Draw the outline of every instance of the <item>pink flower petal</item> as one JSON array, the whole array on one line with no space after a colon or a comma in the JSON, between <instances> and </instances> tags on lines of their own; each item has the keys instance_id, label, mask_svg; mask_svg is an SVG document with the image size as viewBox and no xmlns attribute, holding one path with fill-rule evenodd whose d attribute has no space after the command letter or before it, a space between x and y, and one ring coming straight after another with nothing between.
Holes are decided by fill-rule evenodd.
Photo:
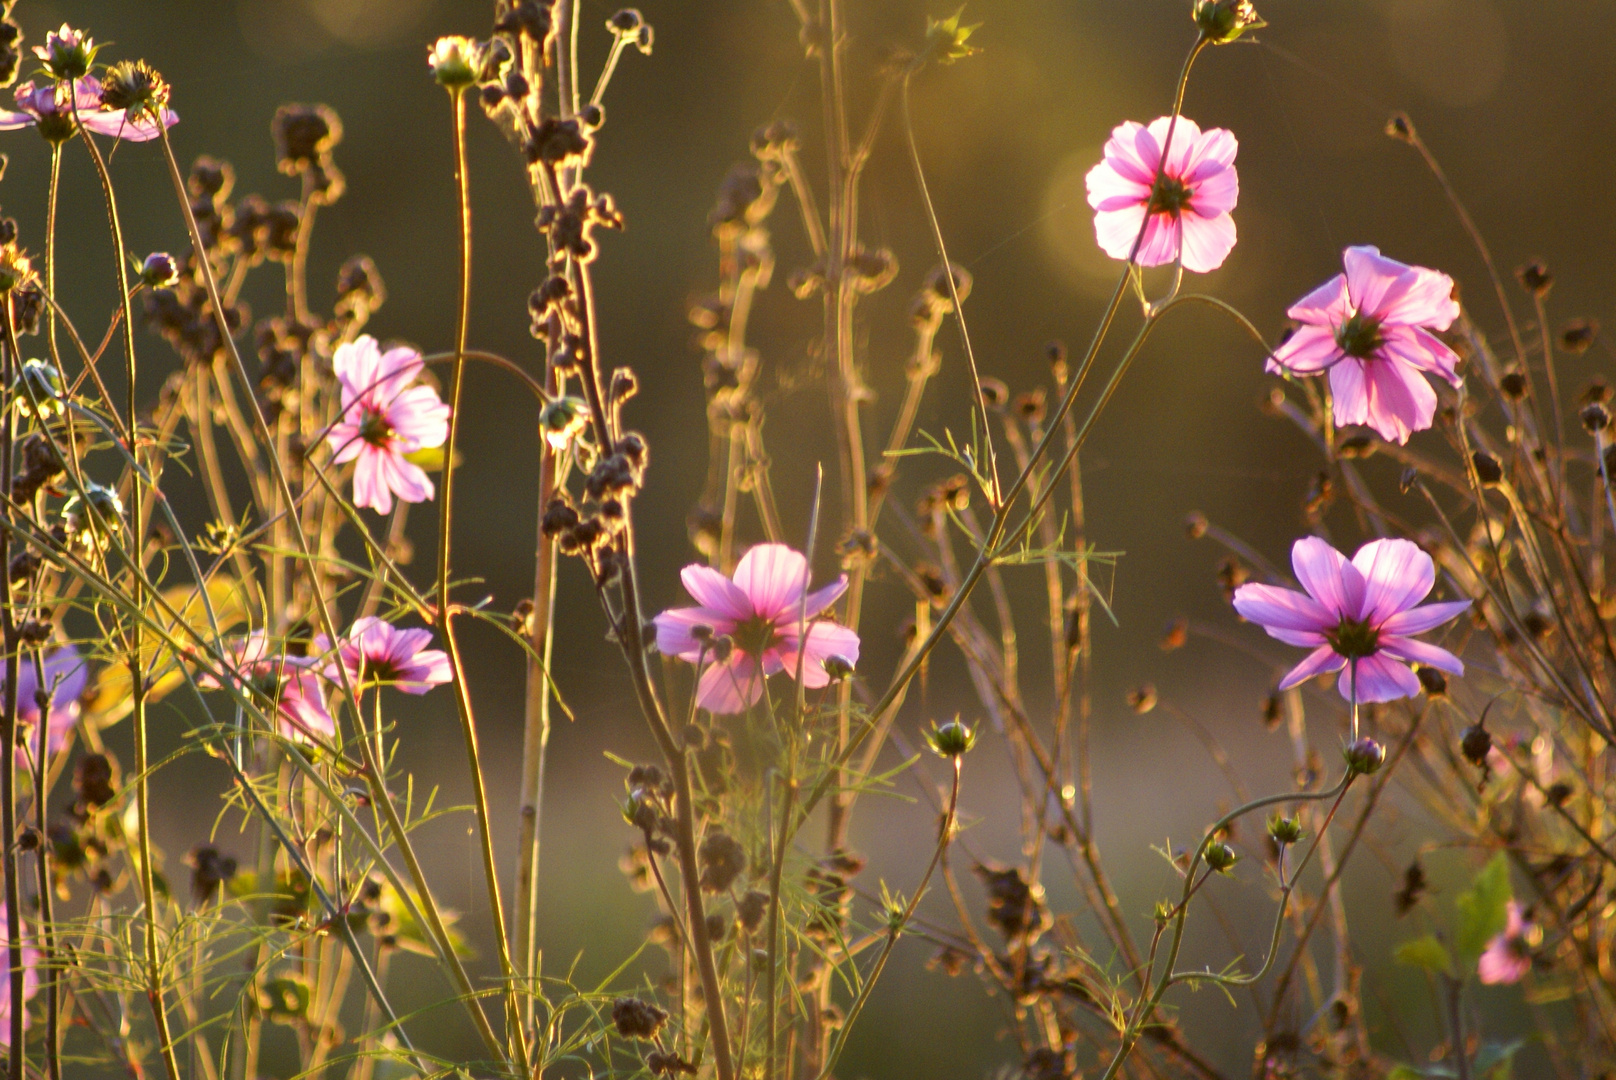
<instances>
[{"instance_id":1,"label":"pink flower petal","mask_svg":"<svg viewBox=\"0 0 1616 1080\"><path fill-rule=\"evenodd\" d=\"M691 629L698 625L708 626L717 637L734 630L718 613L702 607L668 609L654 617L653 622L656 628L656 646L661 654L694 663L701 658L704 646L691 635Z\"/></svg>"},{"instance_id":2,"label":"pink flower petal","mask_svg":"<svg viewBox=\"0 0 1616 1080\"><path fill-rule=\"evenodd\" d=\"M1329 327L1333 336L1335 327L1350 317L1351 309L1347 289L1347 280L1344 274L1338 274L1293 304L1286 312L1289 317L1305 324Z\"/></svg>"},{"instance_id":3,"label":"pink flower petal","mask_svg":"<svg viewBox=\"0 0 1616 1080\"><path fill-rule=\"evenodd\" d=\"M1095 226L1097 244L1109 257L1118 260L1127 260L1132 252L1135 241L1139 238L1140 227L1144 219L1145 203L1141 203L1114 211L1096 213Z\"/></svg>"},{"instance_id":4,"label":"pink flower petal","mask_svg":"<svg viewBox=\"0 0 1616 1080\"><path fill-rule=\"evenodd\" d=\"M1120 178L1142 187L1146 196L1153 183L1159 157L1159 148L1152 147L1149 160L1145 160L1137 151L1138 138L1143 126L1131 120L1115 127L1105 147L1103 160Z\"/></svg>"},{"instance_id":5,"label":"pink flower petal","mask_svg":"<svg viewBox=\"0 0 1616 1080\"><path fill-rule=\"evenodd\" d=\"M1367 423L1386 439L1401 444L1405 443L1413 431L1426 430L1431 426L1437 405L1436 393L1421 374L1395 357L1387 356L1364 365L1367 396Z\"/></svg>"},{"instance_id":6,"label":"pink flower petal","mask_svg":"<svg viewBox=\"0 0 1616 1080\"><path fill-rule=\"evenodd\" d=\"M1201 138L1201 130L1195 122L1180 114L1175 120L1171 116L1158 118L1148 126L1148 132L1157 155L1145 159L1150 166L1153 174L1160 159L1160 147L1168 146L1167 158L1161 169L1169 176L1180 177L1187 171L1186 166L1190 160ZM1139 141L1135 146L1143 152L1146 143Z\"/></svg>"},{"instance_id":7,"label":"pink flower petal","mask_svg":"<svg viewBox=\"0 0 1616 1080\"><path fill-rule=\"evenodd\" d=\"M1382 539L1366 543L1353 556L1352 563L1366 580L1364 616L1377 628L1386 619L1417 604L1429 594L1435 583L1434 563L1429 555L1412 542L1402 539Z\"/></svg>"},{"instance_id":8,"label":"pink flower petal","mask_svg":"<svg viewBox=\"0 0 1616 1080\"><path fill-rule=\"evenodd\" d=\"M1338 691L1345 700L1353 700L1354 667L1356 671L1357 690L1356 699L1359 703L1381 702L1416 696L1422 691L1422 685L1410 668L1383 653L1358 658L1355 665L1351 663L1346 664L1338 681Z\"/></svg>"},{"instance_id":9,"label":"pink flower petal","mask_svg":"<svg viewBox=\"0 0 1616 1080\"><path fill-rule=\"evenodd\" d=\"M1396 326L1384 326L1381 331L1382 343L1380 351L1420 371L1438 375L1457 386L1457 370L1460 359L1455 352L1428 331L1418 327Z\"/></svg>"},{"instance_id":10,"label":"pink flower petal","mask_svg":"<svg viewBox=\"0 0 1616 1080\"><path fill-rule=\"evenodd\" d=\"M751 618L754 613L749 599L736 585L717 571L701 564L690 564L681 571L681 580L689 594L704 608L724 619L730 620L730 624L719 632L727 633L734 629L733 624Z\"/></svg>"},{"instance_id":11,"label":"pink flower petal","mask_svg":"<svg viewBox=\"0 0 1616 1080\"><path fill-rule=\"evenodd\" d=\"M1218 166L1208 166L1212 171L1203 179L1193 182L1193 194L1188 206L1196 213L1204 217L1213 217L1231 212L1237 204L1239 191L1238 174L1235 169Z\"/></svg>"},{"instance_id":12,"label":"pink flower petal","mask_svg":"<svg viewBox=\"0 0 1616 1080\"><path fill-rule=\"evenodd\" d=\"M1210 218L1188 212L1181 215L1180 224L1182 235L1182 256L1184 269L1197 273L1207 273L1221 266L1237 242L1237 232L1233 217L1226 213Z\"/></svg>"},{"instance_id":13,"label":"pink flower petal","mask_svg":"<svg viewBox=\"0 0 1616 1080\"><path fill-rule=\"evenodd\" d=\"M1448 275L1432 269L1411 266L1406 269L1382 300L1377 317L1385 324L1426 327L1436 330L1446 330L1460 314L1460 304L1453 298L1454 282Z\"/></svg>"},{"instance_id":14,"label":"pink flower petal","mask_svg":"<svg viewBox=\"0 0 1616 1080\"><path fill-rule=\"evenodd\" d=\"M1354 309L1377 317L1390 289L1398 279L1409 267L1405 264L1381 256L1378 248L1371 246L1357 246L1346 249L1343 258L1350 300Z\"/></svg>"},{"instance_id":15,"label":"pink flower petal","mask_svg":"<svg viewBox=\"0 0 1616 1080\"><path fill-rule=\"evenodd\" d=\"M1310 375L1322 373L1341 361L1345 357L1336 343L1334 332L1326 326L1304 325L1293 333L1289 339L1277 349L1267 364L1267 370L1276 374L1283 369L1298 375Z\"/></svg>"},{"instance_id":16,"label":"pink flower petal","mask_svg":"<svg viewBox=\"0 0 1616 1080\"><path fill-rule=\"evenodd\" d=\"M333 371L344 387L357 395L363 394L378 381L381 355L375 339L366 333L353 341L338 345L333 355ZM344 404L348 403L345 397Z\"/></svg>"},{"instance_id":17,"label":"pink flower petal","mask_svg":"<svg viewBox=\"0 0 1616 1080\"><path fill-rule=\"evenodd\" d=\"M1245 584L1235 590L1233 604L1237 612L1248 621L1261 625L1271 633L1275 629L1313 633L1334 629L1340 618L1313 597L1297 591L1263 584Z\"/></svg>"},{"instance_id":18,"label":"pink flower petal","mask_svg":"<svg viewBox=\"0 0 1616 1080\"><path fill-rule=\"evenodd\" d=\"M1120 172L1109 157L1093 167L1085 177L1089 204L1097 210L1119 209L1123 206L1136 203L1142 204L1148 200L1150 192L1150 183L1148 179L1141 181Z\"/></svg>"},{"instance_id":19,"label":"pink flower petal","mask_svg":"<svg viewBox=\"0 0 1616 1080\"><path fill-rule=\"evenodd\" d=\"M794 615L799 609L802 595L808 585L809 569L805 556L782 544L767 543L754 546L743 556L736 568L733 579L735 585L749 600L753 611L758 615L778 623Z\"/></svg>"},{"instance_id":20,"label":"pink flower petal","mask_svg":"<svg viewBox=\"0 0 1616 1080\"><path fill-rule=\"evenodd\" d=\"M1339 670L1347 661L1327 644L1317 648L1287 673L1277 687L1281 691L1291 689L1318 675Z\"/></svg>"},{"instance_id":21,"label":"pink flower petal","mask_svg":"<svg viewBox=\"0 0 1616 1080\"><path fill-rule=\"evenodd\" d=\"M1344 556L1325 541L1317 537L1307 537L1294 542L1292 553L1292 565L1298 579L1310 595L1337 621L1342 617L1357 618L1362 600L1362 579Z\"/></svg>"},{"instance_id":22,"label":"pink flower petal","mask_svg":"<svg viewBox=\"0 0 1616 1080\"><path fill-rule=\"evenodd\" d=\"M1473 605L1470 600L1436 603L1413 608L1394 614L1380 624L1379 629L1384 634L1403 636L1426 632L1449 621L1469 609Z\"/></svg>"},{"instance_id":23,"label":"pink flower petal","mask_svg":"<svg viewBox=\"0 0 1616 1080\"><path fill-rule=\"evenodd\" d=\"M1460 676L1464 675L1464 665L1454 654L1437 646L1410 638L1382 634L1379 640L1379 649L1387 655L1399 660L1420 664Z\"/></svg>"},{"instance_id":24,"label":"pink flower petal","mask_svg":"<svg viewBox=\"0 0 1616 1080\"><path fill-rule=\"evenodd\" d=\"M831 681L823 663L830 657L839 656L856 665L859 656L860 640L856 632L838 624L826 621L816 621L808 626L807 645L803 650L802 677L803 685L810 688L821 688ZM794 631L787 635L779 650L779 658L782 669L794 678L799 660Z\"/></svg>"},{"instance_id":25,"label":"pink flower petal","mask_svg":"<svg viewBox=\"0 0 1616 1080\"><path fill-rule=\"evenodd\" d=\"M1134 262L1143 267L1152 267L1171 264L1179 258L1182 247L1182 219L1176 219L1164 213L1151 214Z\"/></svg>"},{"instance_id":26,"label":"pink flower petal","mask_svg":"<svg viewBox=\"0 0 1616 1080\"><path fill-rule=\"evenodd\" d=\"M726 664L712 664L704 671L698 683L697 703L715 714L734 714L743 712L760 698L762 691L762 680L755 659L737 649Z\"/></svg>"},{"instance_id":27,"label":"pink flower petal","mask_svg":"<svg viewBox=\"0 0 1616 1080\"><path fill-rule=\"evenodd\" d=\"M393 501L391 490L386 482L386 469L387 453L372 445L361 442L354 473L354 503L360 507L368 507L382 514L390 513Z\"/></svg>"}]
</instances>

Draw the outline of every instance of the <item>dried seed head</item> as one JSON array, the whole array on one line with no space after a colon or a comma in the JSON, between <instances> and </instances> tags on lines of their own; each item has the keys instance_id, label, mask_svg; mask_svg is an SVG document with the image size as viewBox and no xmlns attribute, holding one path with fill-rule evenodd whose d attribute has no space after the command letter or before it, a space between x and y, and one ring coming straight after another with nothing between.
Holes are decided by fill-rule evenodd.
<instances>
[{"instance_id":1,"label":"dried seed head","mask_svg":"<svg viewBox=\"0 0 1616 1080\"><path fill-rule=\"evenodd\" d=\"M1609 427L1611 420L1611 415L1607 406L1600 402L1592 402L1584 407L1580 412L1580 419L1586 431L1592 434L1604 431Z\"/></svg>"},{"instance_id":2,"label":"dried seed head","mask_svg":"<svg viewBox=\"0 0 1616 1080\"><path fill-rule=\"evenodd\" d=\"M1156 688L1150 684L1144 684L1129 691L1126 696L1127 703L1134 712L1141 715L1151 712L1156 706L1158 702L1158 694Z\"/></svg>"},{"instance_id":3,"label":"dried seed head","mask_svg":"<svg viewBox=\"0 0 1616 1080\"><path fill-rule=\"evenodd\" d=\"M1563 325L1560 331L1558 344L1562 351L1574 355L1579 355L1587 351L1594 343L1598 335L1599 327L1597 320L1586 318L1577 318L1569 321Z\"/></svg>"},{"instance_id":4,"label":"dried seed head","mask_svg":"<svg viewBox=\"0 0 1616 1080\"><path fill-rule=\"evenodd\" d=\"M1485 451L1477 450L1470 457L1481 485L1490 486L1498 485L1503 479L1504 475L1502 466L1498 459Z\"/></svg>"},{"instance_id":5,"label":"dried seed head","mask_svg":"<svg viewBox=\"0 0 1616 1080\"><path fill-rule=\"evenodd\" d=\"M655 1039L668 1016L667 1012L652 1004L633 997L621 997L613 1002L612 1019L618 1034L625 1038L649 1041Z\"/></svg>"},{"instance_id":6,"label":"dried seed head","mask_svg":"<svg viewBox=\"0 0 1616 1080\"><path fill-rule=\"evenodd\" d=\"M1411 121L1406 113L1397 112L1389 119L1385 128L1386 134L1392 138L1412 144L1417 136Z\"/></svg>"},{"instance_id":7,"label":"dried seed head","mask_svg":"<svg viewBox=\"0 0 1616 1080\"><path fill-rule=\"evenodd\" d=\"M1541 299L1547 296L1553 285L1553 277L1543 260L1535 259L1517 268L1515 272L1516 277L1522 288L1537 299Z\"/></svg>"}]
</instances>

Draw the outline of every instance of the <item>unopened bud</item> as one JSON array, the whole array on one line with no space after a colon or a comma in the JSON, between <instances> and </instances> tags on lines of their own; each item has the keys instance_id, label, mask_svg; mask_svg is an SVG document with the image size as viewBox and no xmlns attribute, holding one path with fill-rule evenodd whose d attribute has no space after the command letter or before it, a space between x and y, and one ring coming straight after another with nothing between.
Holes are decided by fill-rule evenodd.
<instances>
[{"instance_id":1,"label":"unopened bud","mask_svg":"<svg viewBox=\"0 0 1616 1080\"><path fill-rule=\"evenodd\" d=\"M972 748L976 740L976 729L966 727L957 718L940 726L934 725L926 737L931 749L940 756L951 759L960 757Z\"/></svg>"},{"instance_id":2,"label":"unopened bud","mask_svg":"<svg viewBox=\"0 0 1616 1080\"><path fill-rule=\"evenodd\" d=\"M429 49L429 64L436 82L451 90L460 90L477 82L477 70L480 64L480 49L476 42L469 38L461 36L446 36L438 39Z\"/></svg>"},{"instance_id":3,"label":"unopened bud","mask_svg":"<svg viewBox=\"0 0 1616 1080\"><path fill-rule=\"evenodd\" d=\"M1516 276L1523 289L1538 299L1546 297L1553 285L1553 277L1544 263L1540 260L1534 260L1516 269Z\"/></svg>"},{"instance_id":4,"label":"unopened bud","mask_svg":"<svg viewBox=\"0 0 1616 1080\"><path fill-rule=\"evenodd\" d=\"M1385 752L1380 743L1371 738L1365 737L1357 740L1345 748L1343 755L1350 775L1370 775L1378 771L1384 763Z\"/></svg>"},{"instance_id":5,"label":"unopened bud","mask_svg":"<svg viewBox=\"0 0 1616 1080\"><path fill-rule=\"evenodd\" d=\"M1204 854L1204 859L1209 868L1215 872L1228 874L1238 861L1238 855L1230 845L1222 841L1215 841L1207 845Z\"/></svg>"},{"instance_id":6,"label":"unopened bud","mask_svg":"<svg viewBox=\"0 0 1616 1080\"><path fill-rule=\"evenodd\" d=\"M1504 477L1502 466L1498 459L1485 451L1478 450L1472 453L1471 460L1480 483L1485 486L1493 486L1499 484Z\"/></svg>"},{"instance_id":7,"label":"unopened bud","mask_svg":"<svg viewBox=\"0 0 1616 1080\"><path fill-rule=\"evenodd\" d=\"M1489 731L1479 723L1465 729L1462 735L1460 745L1462 754L1471 764L1479 766L1484 764L1493 746L1493 740Z\"/></svg>"},{"instance_id":8,"label":"unopened bud","mask_svg":"<svg viewBox=\"0 0 1616 1080\"><path fill-rule=\"evenodd\" d=\"M1609 410L1603 403L1593 402L1583 408L1580 413L1580 418L1585 429L1591 434L1603 431L1610 426L1611 416Z\"/></svg>"},{"instance_id":9,"label":"unopened bud","mask_svg":"<svg viewBox=\"0 0 1616 1080\"><path fill-rule=\"evenodd\" d=\"M1257 13L1250 0L1198 0L1191 13L1204 41L1219 45L1233 42L1248 30L1257 29L1267 25Z\"/></svg>"},{"instance_id":10,"label":"unopened bud","mask_svg":"<svg viewBox=\"0 0 1616 1080\"><path fill-rule=\"evenodd\" d=\"M854 673L854 662L843 655L830 655L823 662L824 669L833 681L843 681Z\"/></svg>"},{"instance_id":11,"label":"unopened bud","mask_svg":"<svg viewBox=\"0 0 1616 1080\"><path fill-rule=\"evenodd\" d=\"M140 269L140 277L143 284L150 288L166 288L176 283L178 279L178 268L172 256L162 251L147 256Z\"/></svg>"},{"instance_id":12,"label":"unopened bud","mask_svg":"<svg viewBox=\"0 0 1616 1080\"><path fill-rule=\"evenodd\" d=\"M1302 839L1304 832L1298 819L1294 817L1276 816L1270 819L1267 826L1270 837L1279 845L1293 845Z\"/></svg>"}]
</instances>

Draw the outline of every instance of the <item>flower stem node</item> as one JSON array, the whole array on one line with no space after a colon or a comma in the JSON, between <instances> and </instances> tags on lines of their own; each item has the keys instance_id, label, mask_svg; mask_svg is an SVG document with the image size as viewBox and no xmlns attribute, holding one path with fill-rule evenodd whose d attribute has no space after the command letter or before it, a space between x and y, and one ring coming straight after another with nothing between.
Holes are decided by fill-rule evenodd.
<instances>
[{"instance_id":1,"label":"flower stem node","mask_svg":"<svg viewBox=\"0 0 1616 1080\"><path fill-rule=\"evenodd\" d=\"M1197 0L1192 11L1192 16L1201 34L1202 39L1212 44L1221 45L1233 42L1247 31L1261 28L1268 25L1258 14L1250 0Z\"/></svg>"},{"instance_id":2,"label":"flower stem node","mask_svg":"<svg viewBox=\"0 0 1616 1080\"><path fill-rule=\"evenodd\" d=\"M1215 872L1226 875L1230 873L1238 861L1238 855L1230 845L1222 841L1214 841L1207 846L1203 858L1210 869Z\"/></svg>"},{"instance_id":3,"label":"flower stem node","mask_svg":"<svg viewBox=\"0 0 1616 1080\"><path fill-rule=\"evenodd\" d=\"M452 91L457 92L475 84L481 60L481 47L473 40L464 36L450 35L438 39L429 49L428 61L434 77L439 84Z\"/></svg>"},{"instance_id":4,"label":"flower stem node","mask_svg":"<svg viewBox=\"0 0 1616 1080\"><path fill-rule=\"evenodd\" d=\"M1347 746L1342 753L1350 775L1372 775L1382 767L1385 759L1385 752L1383 747L1377 740L1366 737L1357 740Z\"/></svg>"},{"instance_id":5,"label":"flower stem node","mask_svg":"<svg viewBox=\"0 0 1616 1080\"><path fill-rule=\"evenodd\" d=\"M1269 836L1273 839L1275 843L1284 846L1293 845L1299 842L1305 834L1298 818L1277 815L1269 820L1267 827Z\"/></svg>"},{"instance_id":6,"label":"flower stem node","mask_svg":"<svg viewBox=\"0 0 1616 1080\"><path fill-rule=\"evenodd\" d=\"M968 728L957 718L940 726L934 724L932 730L926 734L927 743L933 751L942 757L952 759L958 758L971 750L977 738L976 728Z\"/></svg>"}]
</instances>

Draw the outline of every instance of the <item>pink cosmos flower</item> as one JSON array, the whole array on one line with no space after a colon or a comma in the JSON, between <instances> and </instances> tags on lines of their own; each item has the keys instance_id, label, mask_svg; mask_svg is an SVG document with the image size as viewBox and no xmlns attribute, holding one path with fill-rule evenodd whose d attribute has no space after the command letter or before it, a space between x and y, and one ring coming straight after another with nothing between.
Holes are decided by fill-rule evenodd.
<instances>
[{"instance_id":1,"label":"pink cosmos flower","mask_svg":"<svg viewBox=\"0 0 1616 1080\"><path fill-rule=\"evenodd\" d=\"M290 740L311 744L315 738L335 738L335 723L327 707L319 678L313 669L315 661L307 657L273 653L264 631L254 631L245 638L235 641L226 651L235 674L234 682L264 703L276 707L279 735ZM197 682L204 687L218 687L222 684L211 675L203 674Z\"/></svg>"},{"instance_id":2,"label":"pink cosmos flower","mask_svg":"<svg viewBox=\"0 0 1616 1080\"><path fill-rule=\"evenodd\" d=\"M1298 540L1293 547L1292 567L1307 593L1261 584L1245 584L1236 590L1233 602L1241 617L1263 626L1269 635L1290 645L1312 648L1313 652L1285 676L1278 688L1289 689L1316 675L1345 669L1338 681L1339 693L1348 699L1360 702L1379 702L1418 695L1421 681L1407 665L1410 661L1462 676L1464 664L1450 652L1410 637L1443 625L1470 607L1470 600L1416 606L1433 590L1435 575L1432 558L1409 540L1378 539L1361 547L1350 562L1321 538L1311 537Z\"/></svg>"},{"instance_id":3,"label":"pink cosmos flower","mask_svg":"<svg viewBox=\"0 0 1616 1080\"><path fill-rule=\"evenodd\" d=\"M1184 268L1201 274L1219 268L1236 243L1236 228L1230 214L1238 200L1238 175L1233 165L1238 141L1225 128L1202 132L1194 122L1180 115L1174 125L1170 117L1159 118L1146 127L1131 121L1116 127L1105 147L1103 160L1087 173L1088 202L1096 210L1095 225L1098 244L1111 258L1125 260L1132 254L1137 265L1149 267L1171 263L1181 258ZM1172 125L1172 139L1164 161L1162 149Z\"/></svg>"},{"instance_id":4,"label":"pink cosmos flower","mask_svg":"<svg viewBox=\"0 0 1616 1080\"><path fill-rule=\"evenodd\" d=\"M336 649L337 660L345 667L355 686L365 682L393 685L407 693L422 695L434 686L450 682L452 677L448 656L442 651L425 647L432 642L432 633L424 629L399 629L376 617L366 616L355 621ZM329 640L321 634L315 641L315 651L324 654L330 650ZM333 662L325 668L326 678L334 683L341 679Z\"/></svg>"},{"instance_id":5,"label":"pink cosmos flower","mask_svg":"<svg viewBox=\"0 0 1616 1080\"><path fill-rule=\"evenodd\" d=\"M23 969L24 1003L33 998L37 992L39 984L39 951L33 944L24 919L21 962ZM11 1012L12 1008L10 977L0 977L0 1046L9 1046ZM9 949L5 943L5 929L8 924L8 908L0 901L0 975L9 970ZM27 1014L24 1010L24 1027L27 1027Z\"/></svg>"},{"instance_id":6,"label":"pink cosmos flower","mask_svg":"<svg viewBox=\"0 0 1616 1080\"><path fill-rule=\"evenodd\" d=\"M697 686L697 704L715 713L740 713L761 698L763 678L783 671L796 676L800 656L803 686L820 689L832 680L826 662L849 669L857 662L860 642L854 630L817 617L847 589L846 577L805 596L811 573L805 556L784 545L769 543L752 547L738 563L732 580L704 565L685 566L680 577L698 607L670 609L655 617L658 651L694 663L709 663ZM734 649L723 662L712 663L715 640L725 635L733 641Z\"/></svg>"},{"instance_id":7,"label":"pink cosmos flower","mask_svg":"<svg viewBox=\"0 0 1616 1080\"><path fill-rule=\"evenodd\" d=\"M1445 331L1460 314L1451 277L1435 270L1411 266L1383 257L1375 246L1349 247L1344 254L1344 271L1287 309L1290 317L1303 325L1267 360L1267 371L1307 375L1329 372L1335 425L1367 424L1387 440L1405 444L1411 432L1430 428L1438 400L1424 373L1436 374L1457 387L1459 357L1431 331Z\"/></svg>"},{"instance_id":8,"label":"pink cosmos flower","mask_svg":"<svg viewBox=\"0 0 1616 1080\"><path fill-rule=\"evenodd\" d=\"M46 731L46 753L54 754L62 748L80 713L79 699L83 692L87 678L87 663L72 644L65 644L47 653L44 658L46 688L51 694ZM19 724L31 729L39 721L40 711L36 698L38 686L37 672L33 656L25 653L20 659L17 696ZM18 763L27 762L26 754L20 746L18 752ZM0 668L0 686L4 686L3 668ZM30 740L30 748L37 745Z\"/></svg>"},{"instance_id":9,"label":"pink cosmos flower","mask_svg":"<svg viewBox=\"0 0 1616 1080\"><path fill-rule=\"evenodd\" d=\"M1478 960L1478 974L1482 983L1492 985L1516 983L1527 974L1531 966L1531 939L1535 936L1537 927L1524 921L1520 906L1513 900L1507 903L1507 920L1505 929L1493 939Z\"/></svg>"},{"instance_id":10,"label":"pink cosmos flower","mask_svg":"<svg viewBox=\"0 0 1616 1080\"><path fill-rule=\"evenodd\" d=\"M69 101L66 83L50 83L37 87L31 82L16 87L15 96L19 112L0 110L0 130L14 130L37 125L49 139L65 139L73 133L73 102ZM73 83L79 118L85 128L97 134L141 143L157 138L159 133L156 123L148 116L130 119L122 109L108 109L103 106L100 82L86 75ZM164 128L171 127L180 119L172 110L164 108L162 114Z\"/></svg>"},{"instance_id":11,"label":"pink cosmos flower","mask_svg":"<svg viewBox=\"0 0 1616 1080\"><path fill-rule=\"evenodd\" d=\"M450 409L428 385L410 385L424 369L421 354L414 349L401 346L382 352L373 337L365 334L353 342L338 346L332 362L341 386L342 414L327 436L337 464L357 459L354 474L354 501L384 514L391 510L395 494L405 502L422 502L435 496L434 485L421 468L405 456L419 450L441 446L447 438Z\"/></svg>"}]
</instances>

